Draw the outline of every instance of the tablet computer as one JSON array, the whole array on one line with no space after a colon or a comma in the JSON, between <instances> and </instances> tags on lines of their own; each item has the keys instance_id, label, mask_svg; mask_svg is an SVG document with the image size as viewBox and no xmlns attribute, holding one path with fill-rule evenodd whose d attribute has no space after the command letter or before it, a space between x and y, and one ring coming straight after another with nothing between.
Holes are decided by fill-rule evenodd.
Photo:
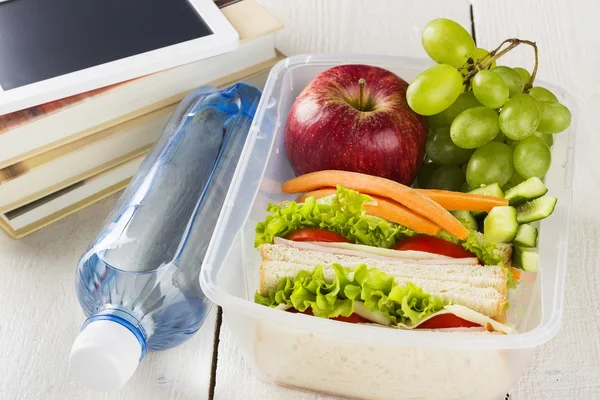
<instances>
[{"instance_id":1,"label":"tablet computer","mask_svg":"<svg viewBox=\"0 0 600 400\"><path fill-rule=\"evenodd\" d=\"M238 34L212 0L0 0L0 115L59 99L234 50L239 42Z\"/></svg>"}]
</instances>

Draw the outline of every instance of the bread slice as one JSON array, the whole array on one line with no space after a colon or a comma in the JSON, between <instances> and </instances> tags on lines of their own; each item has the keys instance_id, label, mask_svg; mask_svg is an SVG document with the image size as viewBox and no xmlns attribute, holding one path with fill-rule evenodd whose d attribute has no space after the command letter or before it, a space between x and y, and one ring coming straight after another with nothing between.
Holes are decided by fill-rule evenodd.
<instances>
[{"instance_id":1,"label":"bread slice","mask_svg":"<svg viewBox=\"0 0 600 400\"><path fill-rule=\"evenodd\" d=\"M395 277L396 282L401 285L411 282L419 286L428 293L470 308L500 322L506 322L506 274L503 268L498 266L462 265L431 265L398 263L390 260L383 260L366 257L350 256L312 250L306 250L277 245L264 244L258 247L263 260L260 269L260 283L259 292L264 295L276 288L279 281L284 277L294 278L300 270L311 270L318 265L322 265L326 281L331 281L336 276L331 264L337 263L347 268L353 268L361 264L377 269Z\"/></svg>"}]
</instances>

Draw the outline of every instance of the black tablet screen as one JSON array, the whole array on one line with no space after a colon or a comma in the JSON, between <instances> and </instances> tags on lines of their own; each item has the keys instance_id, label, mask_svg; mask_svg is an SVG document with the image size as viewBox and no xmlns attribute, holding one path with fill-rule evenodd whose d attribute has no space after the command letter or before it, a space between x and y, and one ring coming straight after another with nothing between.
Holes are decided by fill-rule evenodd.
<instances>
[{"instance_id":1,"label":"black tablet screen","mask_svg":"<svg viewBox=\"0 0 600 400\"><path fill-rule=\"evenodd\" d=\"M7 90L138 54L213 34L210 29L187 0L12 0L0 4L0 88Z\"/></svg>"}]
</instances>

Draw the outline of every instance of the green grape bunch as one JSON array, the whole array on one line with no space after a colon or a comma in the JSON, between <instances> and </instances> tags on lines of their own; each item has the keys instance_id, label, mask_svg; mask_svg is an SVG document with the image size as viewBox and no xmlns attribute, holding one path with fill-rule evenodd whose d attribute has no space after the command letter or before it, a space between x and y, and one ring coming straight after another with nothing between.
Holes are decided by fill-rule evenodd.
<instances>
[{"instance_id":1,"label":"green grape bunch","mask_svg":"<svg viewBox=\"0 0 600 400\"><path fill-rule=\"evenodd\" d=\"M530 177L543 178L551 166L551 147L554 141L552 135L566 130L571 122L571 114L568 108L559 101L558 97L546 88L534 85L538 67L538 49L535 42L515 38L507 39L492 51L477 47L471 35L459 24L449 19L439 18L428 23L422 31L422 44L426 52L438 64L420 73L410 84L406 93L408 105L417 113L429 117L430 135L426 145L426 160L418 180L420 186L458 191L467 187L474 188L495 183L507 187ZM498 59L521 44L530 46L534 49L535 63L532 72L520 67L510 67L496 64Z\"/></svg>"}]
</instances>

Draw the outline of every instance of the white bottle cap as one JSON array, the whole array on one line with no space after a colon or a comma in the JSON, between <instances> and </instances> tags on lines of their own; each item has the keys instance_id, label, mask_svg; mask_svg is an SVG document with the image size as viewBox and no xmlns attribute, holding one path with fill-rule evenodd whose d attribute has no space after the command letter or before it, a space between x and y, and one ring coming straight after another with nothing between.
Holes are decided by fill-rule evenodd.
<instances>
[{"instance_id":1,"label":"white bottle cap","mask_svg":"<svg viewBox=\"0 0 600 400\"><path fill-rule=\"evenodd\" d=\"M94 390L108 392L117 390L124 386L136 370L142 351L140 343L134 334L127 328L116 322L108 320L98 320L90 323L80 332L72 347L69 359L71 376Z\"/></svg>"}]
</instances>

